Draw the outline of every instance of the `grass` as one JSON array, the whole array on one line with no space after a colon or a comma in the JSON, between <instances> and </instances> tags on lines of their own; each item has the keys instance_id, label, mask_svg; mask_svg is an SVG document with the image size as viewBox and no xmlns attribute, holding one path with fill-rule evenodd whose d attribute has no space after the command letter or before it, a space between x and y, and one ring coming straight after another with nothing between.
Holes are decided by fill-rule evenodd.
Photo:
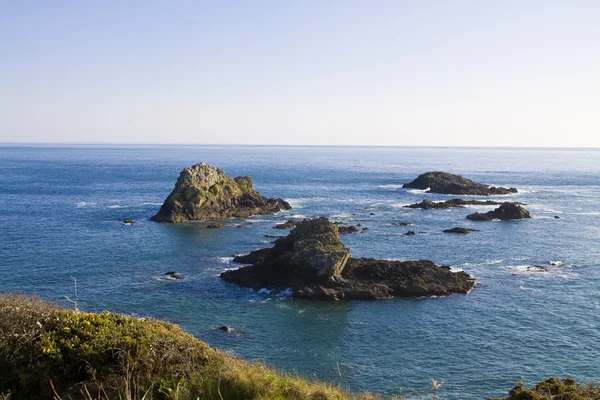
<instances>
[{"instance_id":1,"label":"grass","mask_svg":"<svg viewBox=\"0 0 600 400\"><path fill-rule=\"evenodd\" d=\"M16 399L211 399L219 400L254 399L309 399L320 400L373 399L378 398L367 394L353 396L333 384L313 382L274 370L262 364L246 362L211 348L203 342L186 333L178 326L157 320L133 318L107 312L98 314L63 309L39 300L19 295L1 294L0 300L0 391L5 398Z\"/></svg>"},{"instance_id":2,"label":"grass","mask_svg":"<svg viewBox=\"0 0 600 400\"><path fill-rule=\"evenodd\" d=\"M11 294L0 294L0 400L36 399L139 400L229 400L262 399L357 400L380 400L378 395L364 394L352 395L335 384L312 381L278 371L258 363L250 363L211 348L205 343L186 333L179 326L157 320L133 318L111 313L88 313L60 308L35 298ZM581 385L570 379L549 378L528 390L522 383L511 390L505 400L600 400L600 387L596 385ZM433 397L437 400L441 382L432 380ZM393 399L405 399L402 393ZM341 381L343 374L337 365Z\"/></svg>"}]
</instances>

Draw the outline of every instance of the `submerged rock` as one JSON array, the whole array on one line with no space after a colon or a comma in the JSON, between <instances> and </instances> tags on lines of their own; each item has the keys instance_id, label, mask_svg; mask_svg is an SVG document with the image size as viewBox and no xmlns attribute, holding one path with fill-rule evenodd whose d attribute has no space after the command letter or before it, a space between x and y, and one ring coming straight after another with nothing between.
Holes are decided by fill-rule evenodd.
<instances>
[{"instance_id":1,"label":"submerged rock","mask_svg":"<svg viewBox=\"0 0 600 400\"><path fill-rule=\"evenodd\" d=\"M474 280L465 272L452 272L449 267L438 266L431 261L392 261L350 257L350 250L340 241L338 227L325 218L301 221L285 238L278 239L272 248L258 250L244 256L236 257L234 261L252 264L235 270L224 271L220 276L227 281L258 290L264 288L275 290L284 290L291 287L293 297L328 300L349 299L381 299L393 297L408 297L442 295L454 293L468 293L474 285Z\"/></svg>"},{"instance_id":2,"label":"submerged rock","mask_svg":"<svg viewBox=\"0 0 600 400\"><path fill-rule=\"evenodd\" d=\"M221 228L225 226L225 224L219 223L214 223L206 226L206 228L211 229L216 229Z\"/></svg>"},{"instance_id":3,"label":"submerged rock","mask_svg":"<svg viewBox=\"0 0 600 400\"><path fill-rule=\"evenodd\" d=\"M410 226L414 225L414 223L408 222L394 222L390 225L395 226Z\"/></svg>"},{"instance_id":4,"label":"submerged rock","mask_svg":"<svg viewBox=\"0 0 600 400\"><path fill-rule=\"evenodd\" d=\"M251 178L247 176L241 176L234 179L225 175L223 170L212 167L204 162L182 170L173 190L152 220L159 222L179 223L189 220L217 220L235 217L244 218L254 215L261 215L272 214L279 211L291 209L291 205L282 199L274 199L261 196L253 187Z\"/></svg>"},{"instance_id":5,"label":"submerged rock","mask_svg":"<svg viewBox=\"0 0 600 400\"><path fill-rule=\"evenodd\" d=\"M530 213L526 209L515 203L505 202L499 207L492 211L484 213L476 213L467 215L467 219L475 221L488 221L496 219L503 220L515 220L527 218L531 218Z\"/></svg>"},{"instance_id":6,"label":"submerged rock","mask_svg":"<svg viewBox=\"0 0 600 400\"><path fill-rule=\"evenodd\" d=\"M224 325L217 328L218 330L226 333L230 333L234 331L234 330L235 329L228 326Z\"/></svg>"},{"instance_id":7,"label":"submerged rock","mask_svg":"<svg viewBox=\"0 0 600 400\"><path fill-rule=\"evenodd\" d=\"M459 227L454 227L456 228L447 229L442 232L448 233L467 234L471 232L478 232L479 230L467 228Z\"/></svg>"},{"instance_id":8,"label":"submerged rock","mask_svg":"<svg viewBox=\"0 0 600 400\"><path fill-rule=\"evenodd\" d=\"M457 198L445 201L435 202L425 199L421 202L403 206L403 207L417 209L415 208L424 209L436 209L459 208L463 208L467 205L500 205L504 203L488 200L484 201L478 200L466 200Z\"/></svg>"},{"instance_id":9,"label":"submerged rock","mask_svg":"<svg viewBox=\"0 0 600 400\"><path fill-rule=\"evenodd\" d=\"M173 271L169 271L164 274L164 276L170 279L179 280L183 279L182 278L181 274L179 272Z\"/></svg>"},{"instance_id":10,"label":"submerged rock","mask_svg":"<svg viewBox=\"0 0 600 400\"><path fill-rule=\"evenodd\" d=\"M517 193L517 189L513 188L492 187L488 185L477 183L471 180L461 176L444 172L435 171L429 172L419 175L416 179L411 182L404 184L402 188L411 188L423 190L429 189L426 192L458 195L501 195L513 193Z\"/></svg>"},{"instance_id":11,"label":"submerged rock","mask_svg":"<svg viewBox=\"0 0 600 400\"><path fill-rule=\"evenodd\" d=\"M130 219L125 219L121 222L125 225L132 225L136 222L134 220Z\"/></svg>"}]
</instances>

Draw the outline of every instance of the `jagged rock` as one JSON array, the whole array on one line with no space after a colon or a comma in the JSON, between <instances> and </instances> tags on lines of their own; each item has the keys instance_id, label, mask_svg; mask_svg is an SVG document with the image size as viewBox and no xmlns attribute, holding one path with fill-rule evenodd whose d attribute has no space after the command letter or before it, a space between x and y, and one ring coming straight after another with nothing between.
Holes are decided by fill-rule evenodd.
<instances>
[{"instance_id":1,"label":"jagged rock","mask_svg":"<svg viewBox=\"0 0 600 400\"><path fill-rule=\"evenodd\" d=\"M515 220L527 218L531 218L530 214L527 210L520 206L514 203L504 202L500 207L486 213L480 213L468 214L467 219L475 221L487 221L496 219L505 220Z\"/></svg>"},{"instance_id":2,"label":"jagged rock","mask_svg":"<svg viewBox=\"0 0 600 400\"><path fill-rule=\"evenodd\" d=\"M459 227L454 227L456 228L447 229L442 232L448 233L467 234L471 232L478 232L478 230L474 229Z\"/></svg>"},{"instance_id":3,"label":"jagged rock","mask_svg":"<svg viewBox=\"0 0 600 400\"><path fill-rule=\"evenodd\" d=\"M351 225L349 226L338 226L338 230L339 234L357 233L360 230L355 226Z\"/></svg>"},{"instance_id":4,"label":"jagged rock","mask_svg":"<svg viewBox=\"0 0 600 400\"><path fill-rule=\"evenodd\" d=\"M404 184L402 188L411 188L423 190L428 189L427 192L458 195L502 195L512 193L517 193L517 189L513 188L492 187L488 185L477 183L461 176L443 172L436 171L429 172L419 175L416 179L411 182Z\"/></svg>"},{"instance_id":5,"label":"jagged rock","mask_svg":"<svg viewBox=\"0 0 600 400\"><path fill-rule=\"evenodd\" d=\"M338 228L324 217L311 220L305 220L297 225L288 236L277 240L272 248L258 250L241 257L236 257L235 261L253 264L242 268L223 272L220 276L227 281L258 290L264 288L275 290L284 290L291 287L293 297L328 300L349 299L382 299L396 296L405 297L443 295L454 293L468 293L474 285L474 280L465 272L452 272L449 267L438 266L431 261L390 261L361 258L361 259L350 258L350 251L340 242Z\"/></svg>"},{"instance_id":6,"label":"jagged rock","mask_svg":"<svg viewBox=\"0 0 600 400\"><path fill-rule=\"evenodd\" d=\"M179 272L173 271L169 271L164 274L164 276L170 279L178 280L182 279L182 277Z\"/></svg>"},{"instance_id":7,"label":"jagged rock","mask_svg":"<svg viewBox=\"0 0 600 400\"><path fill-rule=\"evenodd\" d=\"M416 203L408 205L402 207L417 209L415 208L424 209L436 209L459 208L463 208L467 205L500 205L504 203L488 200L484 201L478 200L466 200L458 198L445 201L435 202L428 200L424 199L421 203ZM517 204L523 204L521 203L514 203Z\"/></svg>"},{"instance_id":8,"label":"jagged rock","mask_svg":"<svg viewBox=\"0 0 600 400\"><path fill-rule=\"evenodd\" d=\"M121 222L125 225L132 225L136 222L134 220L130 219L125 219Z\"/></svg>"},{"instance_id":9,"label":"jagged rock","mask_svg":"<svg viewBox=\"0 0 600 400\"><path fill-rule=\"evenodd\" d=\"M296 225L299 221L290 219L290 220L287 221L283 223L278 224L273 227L275 229L287 229L295 227Z\"/></svg>"},{"instance_id":10,"label":"jagged rock","mask_svg":"<svg viewBox=\"0 0 600 400\"><path fill-rule=\"evenodd\" d=\"M223 170L214 168L204 162L182 170L173 190L152 220L159 222L179 223L189 220L216 220L234 217L246 218L252 215L261 215L272 214L279 211L291 209L290 204L281 199L273 199L262 196L253 189L251 177L241 176L234 179L225 175Z\"/></svg>"}]
</instances>

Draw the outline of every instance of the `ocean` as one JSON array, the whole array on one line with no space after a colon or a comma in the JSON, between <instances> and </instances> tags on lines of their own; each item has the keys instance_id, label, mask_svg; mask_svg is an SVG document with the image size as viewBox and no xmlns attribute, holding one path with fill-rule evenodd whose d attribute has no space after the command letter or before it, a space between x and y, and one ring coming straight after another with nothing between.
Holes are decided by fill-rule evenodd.
<instances>
[{"instance_id":1,"label":"ocean","mask_svg":"<svg viewBox=\"0 0 600 400\"><path fill-rule=\"evenodd\" d=\"M72 308L65 296L73 297L73 277L77 279L79 308L88 311L104 310L167 320L181 325L188 332L226 352L318 380L334 382L355 392L366 391L395 395L401 390L406 397L431 396L430 379L444 381L439 396L444 399L476 399L503 395L520 380L531 384L551 376L570 376L582 382L600 381L600 150L448 148L404 148L213 146L89 146L0 146L0 290L28 293ZM428 299L369 301L313 302L241 288L220 280L219 273L235 266L231 256L271 245L271 239L264 236L285 233L271 228L286 219L319 216L368 227L368 232L341 236L353 256L403 260L426 259L467 271L479 282L470 294ZM274 215L249 218L250 227L236 228L244 220L229 220L222 229L206 229L205 223L161 224L149 221L172 189L181 169L202 161L221 168L230 176L251 175L256 189L268 197L282 197L291 203L294 209ZM419 174L436 170L457 173L479 182L518 189L520 193L499 198L527 203L533 219L507 222L476 222L465 219L466 214L494 208L482 206L443 210L406 209L401 206L425 200L446 200L448 196L400 188ZM481 230L467 235L444 234L442 230L458 226ZM178 281L163 278L166 271L179 271L184 278ZM233 335L215 329L224 324L237 329ZM423 231L425 235L405 236L406 230ZM121 223L125 217L138 221L130 227ZM415 223L407 228L391 225L401 221Z\"/></svg>"}]
</instances>

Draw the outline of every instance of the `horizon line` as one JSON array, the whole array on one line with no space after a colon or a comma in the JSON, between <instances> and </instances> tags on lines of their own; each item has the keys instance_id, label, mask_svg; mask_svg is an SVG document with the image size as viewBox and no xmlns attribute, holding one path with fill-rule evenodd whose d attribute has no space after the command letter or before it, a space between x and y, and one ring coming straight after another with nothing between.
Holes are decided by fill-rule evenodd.
<instances>
[{"instance_id":1,"label":"horizon line","mask_svg":"<svg viewBox=\"0 0 600 400\"><path fill-rule=\"evenodd\" d=\"M203 146L222 147L303 147L326 148L409 148L466 149L485 149L508 150L600 150L600 147L575 147L553 146L490 146L468 145L451 145L449 146L439 145L350 145L292 144L223 144L215 143L211 144L193 143L129 143L69 142L0 142L0 147L32 147L47 146L51 147L70 146L115 146L166 147L177 147L192 146L199 147Z\"/></svg>"}]
</instances>

